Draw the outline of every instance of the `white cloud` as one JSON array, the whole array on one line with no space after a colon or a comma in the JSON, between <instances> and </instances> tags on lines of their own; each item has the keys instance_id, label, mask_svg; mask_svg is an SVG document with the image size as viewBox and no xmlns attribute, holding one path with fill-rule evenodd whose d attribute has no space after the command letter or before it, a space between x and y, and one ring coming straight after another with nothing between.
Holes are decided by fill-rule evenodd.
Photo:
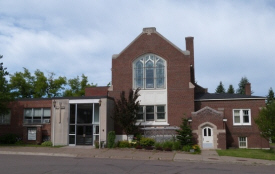
<instances>
[{"instance_id":1,"label":"white cloud","mask_svg":"<svg viewBox=\"0 0 275 174\"><path fill-rule=\"evenodd\" d=\"M22 67L28 68L31 72L37 69L44 71L52 71L59 75L73 78L83 73L88 76L90 81L105 86L111 79L111 60L112 54L116 54L123 50L129 43L139 35L144 27L156 27L160 33L180 48L185 50L185 37L194 35L196 78L200 85L209 88L209 92L213 92L221 80L226 88L232 83L236 89L241 77L245 76L250 80L255 95L266 95L270 87L275 88L275 82L269 78L275 76L273 68L275 64L275 33L275 13L273 1L216 1L170 1L166 0L142 1L53 1L11 1L0 1L0 54L4 55L4 63L10 72L22 71Z\"/></svg>"}]
</instances>

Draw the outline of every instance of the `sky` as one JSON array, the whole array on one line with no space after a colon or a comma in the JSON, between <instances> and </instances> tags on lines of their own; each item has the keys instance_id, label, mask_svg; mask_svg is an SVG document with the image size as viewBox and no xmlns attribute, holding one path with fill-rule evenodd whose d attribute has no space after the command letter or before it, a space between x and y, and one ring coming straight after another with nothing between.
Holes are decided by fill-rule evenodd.
<instances>
[{"instance_id":1,"label":"sky","mask_svg":"<svg viewBox=\"0 0 275 174\"><path fill-rule=\"evenodd\" d=\"M111 67L112 55L120 53L127 46L141 33L143 28L155 26L158 32L181 49L186 51L185 42L185 37L194 36L195 63L195 69L196 83L208 89L209 93L214 93L217 86L222 82L226 91L231 83L236 90L242 77L246 77L251 84L253 95L260 96L266 96L271 86L275 91L275 0L231 0L225 1L221 0L213 1L157 0L79 0L75 1L69 0L49 0L45 1L29 0L0 0L0 55L4 56L1 61L10 73L23 72L23 67L27 68L31 73L38 69L46 74L53 71L57 76L64 76L70 79L85 74L90 82L105 87L111 80Z\"/></svg>"}]
</instances>

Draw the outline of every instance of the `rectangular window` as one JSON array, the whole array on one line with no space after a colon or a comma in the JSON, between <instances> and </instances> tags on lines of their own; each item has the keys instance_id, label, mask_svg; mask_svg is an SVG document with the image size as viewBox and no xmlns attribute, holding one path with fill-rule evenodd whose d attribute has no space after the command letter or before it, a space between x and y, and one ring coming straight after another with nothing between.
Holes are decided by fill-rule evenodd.
<instances>
[{"instance_id":1,"label":"rectangular window","mask_svg":"<svg viewBox=\"0 0 275 174\"><path fill-rule=\"evenodd\" d=\"M11 114L9 110L7 114L1 114L0 117L0 124L10 124Z\"/></svg>"},{"instance_id":2,"label":"rectangular window","mask_svg":"<svg viewBox=\"0 0 275 174\"><path fill-rule=\"evenodd\" d=\"M156 106L157 110L157 120L164 120L165 118L165 107L163 106Z\"/></svg>"},{"instance_id":3,"label":"rectangular window","mask_svg":"<svg viewBox=\"0 0 275 174\"><path fill-rule=\"evenodd\" d=\"M250 109L234 109L233 112L233 125L251 125L251 114Z\"/></svg>"},{"instance_id":4,"label":"rectangular window","mask_svg":"<svg viewBox=\"0 0 275 174\"><path fill-rule=\"evenodd\" d=\"M28 109L24 109L24 123L27 124L41 124L50 123L51 111L51 109L49 108L26 108Z\"/></svg>"},{"instance_id":5,"label":"rectangular window","mask_svg":"<svg viewBox=\"0 0 275 174\"><path fill-rule=\"evenodd\" d=\"M141 121L145 118L143 116L144 114L143 109L145 108L142 106L140 106L137 116L137 120Z\"/></svg>"},{"instance_id":6,"label":"rectangular window","mask_svg":"<svg viewBox=\"0 0 275 174\"><path fill-rule=\"evenodd\" d=\"M247 137L239 137L239 148L247 148Z\"/></svg>"},{"instance_id":7,"label":"rectangular window","mask_svg":"<svg viewBox=\"0 0 275 174\"><path fill-rule=\"evenodd\" d=\"M146 106L146 121L154 121L154 106Z\"/></svg>"},{"instance_id":8,"label":"rectangular window","mask_svg":"<svg viewBox=\"0 0 275 174\"><path fill-rule=\"evenodd\" d=\"M140 108L137 115L137 120L140 121L164 121L166 120L166 116L165 107L164 105L160 105L154 106L155 105L151 105L147 106L140 106Z\"/></svg>"}]
</instances>

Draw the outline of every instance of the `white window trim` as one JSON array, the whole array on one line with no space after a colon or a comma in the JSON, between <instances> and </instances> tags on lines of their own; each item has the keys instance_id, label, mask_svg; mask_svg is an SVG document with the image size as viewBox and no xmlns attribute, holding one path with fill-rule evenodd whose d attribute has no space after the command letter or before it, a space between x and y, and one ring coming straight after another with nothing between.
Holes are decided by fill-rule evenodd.
<instances>
[{"instance_id":1,"label":"white window trim","mask_svg":"<svg viewBox=\"0 0 275 174\"><path fill-rule=\"evenodd\" d=\"M240 148L247 148L247 137L238 137L239 147ZM241 146L241 144L242 142L246 142L245 143L246 146ZM245 138L245 141L242 141L241 142L241 138Z\"/></svg>"},{"instance_id":2,"label":"white window trim","mask_svg":"<svg viewBox=\"0 0 275 174\"><path fill-rule=\"evenodd\" d=\"M136 81L135 77L136 73L135 69L135 65L138 60L143 59L147 56L150 55L148 56L152 55L161 59L164 61L164 87L162 88L157 88L156 85L156 68L154 65L154 88L146 88L146 80L145 75L146 77L145 67L143 67L143 87L139 87L143 90L151 90L162 89L166 89L167 79L167 65L166 60L159 56L155 54L146 54L144 55L143 55L134 60L134 62L132 64L132 73L133 85L133 89L137 89L136 86Z\"/></svg>"},{"instance_id":3,"label":"white window trim","mask_svg":"<svg viewBox=\"0 0 275 174\"><path fill-rule=\"evenodd\" d=\"M251 125L251 109L233 109L232 114L233 112L233 125ZM248 112L249 120L249 122L247 123L242 122L244 121L243 118L243 110L248 110L249 114ZM240 123L235 123L235 119L234 112L235 111L238 110L240 111Z\"/></svg>"},{"instance_id":4,"label":"white window trim","mask_svg":"<svg viewBox=\"0 0 275 174\"><path fill-rule=\"evenodd\" d=\"M167 121L167 112L166 112L167 110L166 105L141 105L142 108L143 106L143 119L141 119L137 120L138 125L139 124L141 123L141 125L164 125L162 124L166 122L166 124L168 124ZM154 121L150 120L151 121L146 121L146 114L145 109L146 111L146 106L154 106ZM157 106L164 106L164 110L165 118L163 119L157 119ZM158 124L159 123L161 124Z\"/></svg>"}]
</instances>

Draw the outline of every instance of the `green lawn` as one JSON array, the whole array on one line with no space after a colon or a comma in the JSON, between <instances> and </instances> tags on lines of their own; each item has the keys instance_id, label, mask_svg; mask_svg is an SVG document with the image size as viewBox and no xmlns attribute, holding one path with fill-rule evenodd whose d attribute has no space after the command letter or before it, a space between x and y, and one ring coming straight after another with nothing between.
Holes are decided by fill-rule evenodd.
<instances>
[{"instance_id":1,"label":"green lawn","mask_svg":"<svg viewBox=\"0 0 275 174\"><path fill-rule=\"evenodd\" d=\"M260 159L271 160L275 160L275 152L273 150L269 150L253 149L228 149L226 150L217 150L217 152L219 155L220 156L227 156L238 157L249 158Z\"/></svg>"}]
</instances>

